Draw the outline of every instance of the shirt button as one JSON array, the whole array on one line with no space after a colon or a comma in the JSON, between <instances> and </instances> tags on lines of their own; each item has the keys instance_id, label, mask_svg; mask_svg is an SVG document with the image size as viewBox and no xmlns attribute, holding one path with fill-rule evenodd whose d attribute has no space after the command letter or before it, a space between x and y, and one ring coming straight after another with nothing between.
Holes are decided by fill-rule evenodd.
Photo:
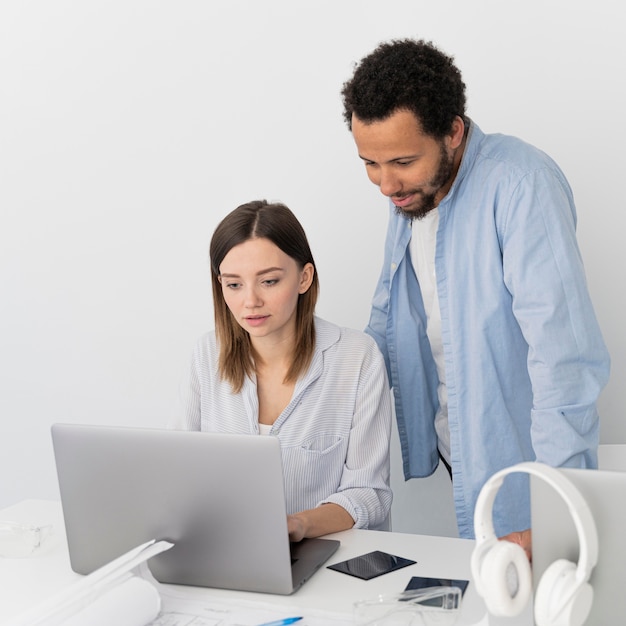
<instances>
[{"instance_id":1,"label":"shirt button","mask_svg":"<svg viewBox=\"0 0 626 626\"><path fill-rule=\"evenodd\" d=\"M393 272L397 268L397 264L394 262L392 262L391 265L391 269Z\"/></svg>"}]
</instances>

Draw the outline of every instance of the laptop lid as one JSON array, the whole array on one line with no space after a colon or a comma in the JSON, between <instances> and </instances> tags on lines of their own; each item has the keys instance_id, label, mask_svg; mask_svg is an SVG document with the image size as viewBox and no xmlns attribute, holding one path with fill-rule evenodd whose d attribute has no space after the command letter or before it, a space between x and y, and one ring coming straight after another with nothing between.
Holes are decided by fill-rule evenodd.
<instances>
[{"instance_id":1,"label":"laptop lid","mask_svg":"<svg viewBox=\"0 0 626 626\"><path fill-rule=\"evenodd\" d=\"M145 541L167 539L175 544L173 548L151 559L148 566L159 582L281 594L290 594L307 580L338 547L339 541L320 539L305 540L298 543L293 565L288 536L280 444L276 437L105 426L54 424L52 428L53 445L72 570L86 575Z\"/></svg>"},{"instance_id":2,"label":"laptop lid","mask_svg":"<svg viewBox=\"0 0 626 626\"><path fill-rule=\"evenodd\" d=\"M626 444L600 444L598 447L598 467L602 470L608 470L626 472Z\"/></svg>"},{"instance_id":3,"label":"laptop lid","mask_svg":"<svg viewBox=\"0 0 626 626\"><path fill-rule=\"evenodd\" d=\"M590 614L586 624L622 624L626 613L626 594L623 587L626 582L626 543L623 538L626 525L626 472L572 469L561 469L565 476L574 484L588 503L596 524L599 543L598 561L589 580L595 593ZM531 513L533 556L532 566L535 591L542 575L551 563L562 557L577 564L579 551L578 537L573 521L565 503L559 495L542 480L531 476Z\"/></svg>"}]
</instances>

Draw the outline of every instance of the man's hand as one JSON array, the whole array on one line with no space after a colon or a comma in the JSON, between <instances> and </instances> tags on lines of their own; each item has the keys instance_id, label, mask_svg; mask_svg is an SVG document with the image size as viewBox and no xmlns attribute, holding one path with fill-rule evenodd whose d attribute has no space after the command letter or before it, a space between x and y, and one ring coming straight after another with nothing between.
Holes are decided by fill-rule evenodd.
<instances>
[{"instance_id":1,"label":"man's hand","mask_svg":"<svg viewBox=\"0 0 626 626\"><path fill-rule=\"evenodd\" d=\"M520 545L524 550L528 558L529 562L532 562L532 538L531 531L532 530L528 529L523 531L514 532L507 535L499 538L501 540L505 540Z\"/></svg>"}]
</instances>

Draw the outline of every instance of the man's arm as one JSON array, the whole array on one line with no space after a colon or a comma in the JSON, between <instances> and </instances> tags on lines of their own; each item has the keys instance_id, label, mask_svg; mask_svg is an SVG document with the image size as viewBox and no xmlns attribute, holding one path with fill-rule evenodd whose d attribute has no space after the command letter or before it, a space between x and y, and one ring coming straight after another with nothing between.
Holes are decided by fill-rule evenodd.
<instances>
[{"instance_id":1,"label":"man's arm","mask_svg":"<svg viewBox=\"0 0 626 626\"><path fill-rule=\"evenodd\" d=\"M587 288L583 265L575 234L576 217L571 192L564 178L560 178L558 172L545 168L528 175L518 186L508 211L503 247L504 280L513 297L513 312L529 347L527 364L532 386L531 437L537 460L553 466L592 467L597 466L598 420L596 401L608 379L609 359L595 315Z\"/></svg>"}]
</instances>

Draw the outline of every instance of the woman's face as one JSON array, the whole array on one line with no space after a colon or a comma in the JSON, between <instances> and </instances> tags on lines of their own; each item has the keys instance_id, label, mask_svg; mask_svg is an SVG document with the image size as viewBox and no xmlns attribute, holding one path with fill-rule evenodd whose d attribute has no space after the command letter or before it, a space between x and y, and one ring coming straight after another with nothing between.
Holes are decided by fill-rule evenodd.
<instances>
[{"instance_id":1,"label":"woman's face","mask_svg":"<svg viewBox=\"0 0 626 626\"><path fill-rule=\"evenodd\" d=\"M238 323L250 334L253 344L266 341L277 342L294 339L295 316L299 294L307 292L312 282L314 270L313 265L308 263L301 270L296 261L285 253L267 238L255 238L233 247L226 255L219 267L222 290L225 302Z\"/></svg>"}]
</instances>

